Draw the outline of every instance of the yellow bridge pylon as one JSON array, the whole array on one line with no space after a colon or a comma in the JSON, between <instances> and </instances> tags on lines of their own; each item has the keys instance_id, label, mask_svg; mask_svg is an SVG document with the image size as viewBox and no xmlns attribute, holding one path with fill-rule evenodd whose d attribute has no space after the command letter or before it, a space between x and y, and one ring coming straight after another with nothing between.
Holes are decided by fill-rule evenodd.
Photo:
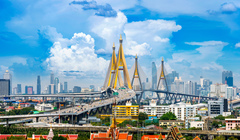
<instances>
[{"instance_id":1,"label":"yellow bridge pylon","mask_svg":"<svg viewBox=\"0 0 240 140\"><path fill-rule=\"evenodd\" d=\"M138 79L139 81L140 86L140 90L143 90L140 77L138 65L138 58L136 54L135 61L135 67L132 80L131 84L133 88L133 85L134 79ZM137 90L136 88L135 90Z\"/></svg>"},{"instance_id":2,"label":"yellow bridge pylon","mask_svg":"<svg viewBox=\"0 0 240 140\"><path fill-rule=\"evenodd\" d=\"M114 73L113 73L111 81L110 86L111 87L114 89L116 89L117 83L118 80L119 82L119 84L121 88L123 84L126 88L132 89L132 88L130 80L128 71L126 62L123 50L122 42L123 42L122 36L120 34L120 40L119 38L120 45L118 53L117 60L115 64ZM121 82L123 81L118 78L122 76L118 76L120 75L120 70L124 71L123 72L124 79L124 83Z\"/></svg>"},{"instance_id":3,"label":"yellow bridge pylon","mask_svg":"<svg viewBox=\"0 0 240 140\"><path fill-rule=\"evenodd\" d=\"M115 66L117 62L117 60L115 50L115 45L113 42L113 48L112 46L113 50L112 55L109 65L105 80L103 87L103 89L108 89L106 88L110 87L111 80L113 75L115 72ZM121 74L119 71L118 78L120 86L123 86L123 82L122 79Z\"/></svg>"},{"instance_id":4,"label":"yellow bridge pylon","mask_svg":"<svg viewBox=\"0 0 240 140\"><path fill-rule=\"evenodd\" d=\"M162 57L161 66L161 71L158 83L157 90L159 89L160 84L163 79L164 81L165 82L167 91L169 91L168 88L166 77L166 76L164 72L164 61Z\"/></svg>"}]
</instances>

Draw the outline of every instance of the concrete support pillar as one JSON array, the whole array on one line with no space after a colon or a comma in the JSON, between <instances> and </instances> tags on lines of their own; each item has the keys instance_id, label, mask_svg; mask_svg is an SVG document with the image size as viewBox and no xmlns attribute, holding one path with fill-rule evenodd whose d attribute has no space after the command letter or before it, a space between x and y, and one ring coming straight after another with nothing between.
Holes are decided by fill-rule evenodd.
<instances>
[{"instance_id":1,"label":"concrete support pillar","mask_svg":"<svg viewBox=\"0 0 240 140\"><path fill-rule=\"evenodd\" d=\"M8 128L9 126L9 119L6 119L6 124Z\"/></svg>"},{"instance_id":2,"label":"concrete support pillar","mask_svg":"<svg viewBox=\"0 0 240 140\"><path fill-rule=\"evenodd\" d=\"M39 117L36 117L36 122L40 121L39 120Z\"/></svg>"}]
</instances>

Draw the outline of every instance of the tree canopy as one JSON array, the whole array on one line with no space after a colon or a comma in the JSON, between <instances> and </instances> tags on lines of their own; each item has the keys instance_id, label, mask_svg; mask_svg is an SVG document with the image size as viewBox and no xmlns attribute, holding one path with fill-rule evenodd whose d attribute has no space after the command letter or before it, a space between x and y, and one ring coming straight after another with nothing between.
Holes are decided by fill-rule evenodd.
<instances>
[{"instance_id":1,"label":"tree canopy","mask_svg":"<svg viewBox=\"0 0 240 140\"><path fill-rule=\"evenodd\" d=\"M175 116L176 115L171 112L168 112L164 114L160 117L160 120L175 120L178 118Z\"/></svg>"},{"instance_id":2,"label":"tree canopy","mask_svg":"<svg viewBox=\"0 0 240 140\"><path fill-rule=\"evenodd\" d=\"M215 117L215 119L224 120L225 120L225 117L221 115L219 115Z\"/></svg>"},{"instance_id":3,"label":"tree canopy","mask_svg":"<svg viewBox=\"0 0 240 140\"><path fill-rule=\"evenodd\" d=\"M145 113L140 112L138 117L139 121L142 121L148 119L148 115L144 112Z\"/></svg>"}]
</instances>

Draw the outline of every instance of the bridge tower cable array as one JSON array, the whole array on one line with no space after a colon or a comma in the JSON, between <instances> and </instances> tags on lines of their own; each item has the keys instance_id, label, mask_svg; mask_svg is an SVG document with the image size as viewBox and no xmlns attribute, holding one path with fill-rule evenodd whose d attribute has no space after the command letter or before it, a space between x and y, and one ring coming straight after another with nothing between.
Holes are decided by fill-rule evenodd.
<instances>
[{"instance_id":1,"label":"bridge tower cable array","mask_svg":"<svg viewBox=\"0 0 240 140\"><path fill-rule=\"evenodd\" d=\"M161 83L161 81L165 82L165 84L167 91L169 91L167 83L166 76L164 72L164 60L162 57L161 66L161 71L158 83L157 88L158 91L160 87L159 87ZM164 84L164 83L163 82L163 84Z\"/></svg>"},{"instance_id":2,"label":"bridge tower cable array","mask_svg":"<svg viewBox=\"0 0 240 140\"><path fill-rule=\"evenodd\" d=\"M131 84L133 88L133 86L134 80L137 79L138 79L140 87L141 92L143 89L140 76L138 64L138 58L136 54L135 61L135 67L132 80ZM135 90L137 90L136 88Z\"/></svg>"},{"instance_id":3,"label":"bridge tower cable array","mask_svg":"<svg viewBox=\"0 0 240 140\"><path fill-rule=\"evenodd\" d=\"M111 88L116 89L117 86L118 76L120 72L121 69L123 72L124 82L124 86L130 89L132 89L131 83L130 80L128 71L126 62L123 49L122 42L123 42L122 35L120 35L120 40L119 38L120 45L118 53L117 60L115 66L113 75L111 80L110 87L113 87ZM121 88L123 84L122 85L121 80L119 80L119 84Z\"/></svg>"}]
</instances>

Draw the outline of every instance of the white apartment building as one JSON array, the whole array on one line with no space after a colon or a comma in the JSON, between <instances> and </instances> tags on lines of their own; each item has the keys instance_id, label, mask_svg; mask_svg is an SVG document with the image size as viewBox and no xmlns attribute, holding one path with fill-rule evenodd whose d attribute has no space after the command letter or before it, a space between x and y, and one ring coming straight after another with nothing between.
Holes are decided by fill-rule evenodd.
<instances>
[{"instance_id":1,"label":"white apartment building","mask_svg":"<svg viewBox=\"0 0 240 140\"><path fill-rule=\"evenodd\" d=\"M156 101L155 100L151 100L150 103L150 105L143 105L143 111L150 116L157 116L158 118L162 116L164 114L168 112L169 112L169 106L160 105L156 105Z\"/></svg>"},{"instance_id":2,"label":"white apartment building","mask_svg":"<svg viewBox=\"0 0 240 140\"><path fill-rule=\"evenodd\" d=\"M228 86L227 84L220 84L216 83L218 84L212 84L210 87L210 97L225 97L225 93Z\"/></svg>"},{"instance_id":3,"label":"white apartment building","mask_svg":"<svg viewBox=\"0 0 240 140\"><path fill-rule=\"evenodd\" d=\"M191 121L190 124L190 128L194 127L197 128L201 128L203 131L203 127L204 123L203 121Z\"/></svg>"},{"instance_id":4,"label":"white apartment building","mask_svg":"<svg viewBox=\"0 0 240 140\"><path fill-rule=\"evenodd\" d=\"M53 105L49 104L42 103L44 104L37 104L35 107L36 110L41 111L46 111L53 110L54 109Z\"/></svg>"},{"instance_id":5,"label":"white apartment building","mask_svg":"<svg viewBox=\"0 0 240 140\"><path fill-rule=\"evenodd\" d=\"M170 105L169 107L169 111L170 111L175 114L178 120L185 120L187 118L196 116L198 112L198 109L202 107L207 107L207 104L197 104L193 105L181 102L179 103Z\"/></svg>"}]
</instances>

